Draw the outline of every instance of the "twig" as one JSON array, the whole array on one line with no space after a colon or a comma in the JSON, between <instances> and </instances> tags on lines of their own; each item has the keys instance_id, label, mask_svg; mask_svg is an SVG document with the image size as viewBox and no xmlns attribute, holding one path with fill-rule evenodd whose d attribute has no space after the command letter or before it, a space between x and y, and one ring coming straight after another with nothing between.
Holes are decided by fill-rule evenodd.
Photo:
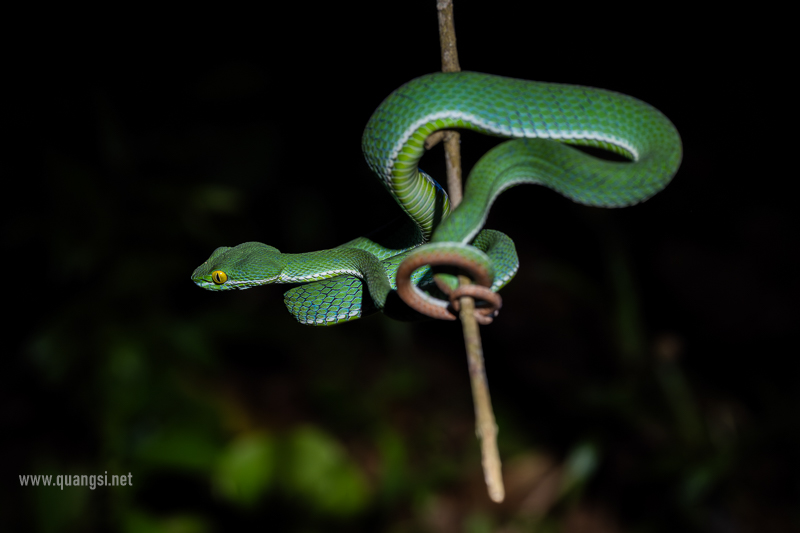
<instances>
[{"instance_id":1,"label":"twig","mask_svg":"<svg viewBox=\"0 0 800 533\"><path fill-rule=\"evenodd\" d=\"M472 297L465 296L460 298L460 318L463 330L476 417L476 433L481 442L482 462L485 480L490 498L496 502L503 502L505 493L496 438L498 429L495 420L485 371L482 346L479 330L474 314L475 305ZM452 0L437 0L437 4L442 60L442 71L447 72L456 72L460 70L456 45ZM460 149L460 133L448 130L444 135L445 152L450 200L453 209L462 201L462 189ZM471 283L467 276L459 276L459 283L464 284ZM437 138L430 143L431 146L440 140Z\"/></svg>"}]
</instances>

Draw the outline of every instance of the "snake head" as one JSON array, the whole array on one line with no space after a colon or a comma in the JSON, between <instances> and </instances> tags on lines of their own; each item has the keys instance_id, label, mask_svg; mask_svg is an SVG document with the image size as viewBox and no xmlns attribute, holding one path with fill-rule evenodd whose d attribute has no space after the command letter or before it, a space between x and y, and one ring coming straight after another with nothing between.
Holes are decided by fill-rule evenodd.
<instances>
[{"instance_id":1,"label":"snake head","mask_svg":"<svg viewBox=\"0 0 800 533\"><path fill-rule=\"evenodd\" d=\"M247 242L234 247L218 247L203 264L196 268L191 277L193 282L200 287L209 290L224 290L243 289L271 283L277 281L280 276L283 267L279 250L271 246L256 242Z\"/></svg>"}]
</instances>

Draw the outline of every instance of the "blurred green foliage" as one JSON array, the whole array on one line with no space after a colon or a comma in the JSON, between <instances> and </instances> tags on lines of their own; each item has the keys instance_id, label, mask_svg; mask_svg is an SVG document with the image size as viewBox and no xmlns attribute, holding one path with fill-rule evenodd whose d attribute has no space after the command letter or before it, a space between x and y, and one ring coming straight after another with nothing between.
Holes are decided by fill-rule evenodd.
<instances>
[{"instance_id":1,"label":"blurred green foliage","mask_svg":"<svg viewBox=\"0 0 800 533\"><path fill-rule=\"evenodd\" d=\"M214 479L214 483L217 490L227 499L243 506L252 506L259 500L274 481L276 465L278 461L275 439L264 432L242 435L230 443L219 457Z\"/></svg>"}]
</instances>

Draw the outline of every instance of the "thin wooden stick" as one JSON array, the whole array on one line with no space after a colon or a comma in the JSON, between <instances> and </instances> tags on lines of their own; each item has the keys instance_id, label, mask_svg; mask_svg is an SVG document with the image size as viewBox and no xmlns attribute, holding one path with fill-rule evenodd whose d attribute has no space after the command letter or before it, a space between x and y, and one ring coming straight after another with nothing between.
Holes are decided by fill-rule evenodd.
<instances>
[{"instance_id":1,"label":"thin wooden stick","mask_svg":"<svg viewBox=\"0 0 800 533\"><path fill-rule=\"evenodd\" d=\"M460 319L462 323L476 418L476 433L481 443L483 472L489 496L494 502L503 502L505 494L501 466L496 437L498 430L495 420L485 371L483 353L479 328L474 315L475 304L472 297L460 297ZM437 0L442 62L442 71L447 72L456 72L460 70L456 45L452 0ZM462 179L460 151L460 133L453 131L447 131L444 136L444 141L449 191L451 203L453 209L462 201ZM464 284L471 283L467 276L459 276L459 283Z\"/></svg>"}]
</instances>

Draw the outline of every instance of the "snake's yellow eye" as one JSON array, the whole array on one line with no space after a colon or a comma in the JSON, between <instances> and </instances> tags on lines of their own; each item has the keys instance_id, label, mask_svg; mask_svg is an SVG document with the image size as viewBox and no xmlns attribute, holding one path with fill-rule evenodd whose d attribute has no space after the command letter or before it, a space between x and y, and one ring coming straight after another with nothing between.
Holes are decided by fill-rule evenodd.
<instances>
[{"instance_id":1,"label":"snake's yellow eye","mask_svg":"<svg viewBox=\"0 0 800 533\"><path fill-rule=\"evenodd\" d=\"M220 270L216 270L211 274L213 282L218 285L224 284L227 281L228 277L226 273Z\"/></svg>"}]
</instances>

